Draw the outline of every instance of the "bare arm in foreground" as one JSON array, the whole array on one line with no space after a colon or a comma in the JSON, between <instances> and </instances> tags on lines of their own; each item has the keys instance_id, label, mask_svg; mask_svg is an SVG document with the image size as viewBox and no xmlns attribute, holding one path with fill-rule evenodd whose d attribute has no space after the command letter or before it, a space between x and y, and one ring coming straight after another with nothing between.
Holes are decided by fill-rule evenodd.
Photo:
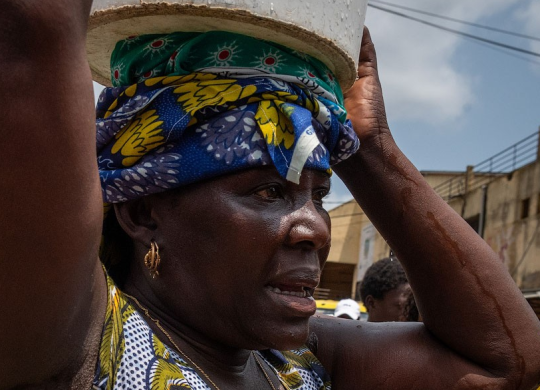
<instances>
[{"instance_id":1,"label":"bare arm in foreground","mask_svg":"<svg viewBox=\"0 0 540 390\"><path fill-rule=\"evenodd\" d=\"M105 288L101 269L97 259L101 225L101 195L95 162L95 141L92 84L85 51L86 24L91 0L1 0L0 5L0 115L2 121L0 128L0 197L2 204L0 213L0 388L83 388L91 383L79 373L93 373L103 318L95 313L104 312Z\"/></svg>"},{"instance_id":2,"label":"bare arm in foreground","mask_svg":"<svg viewBox=\"0 0 540 390\"><path fill-rule=\"evenodd\" d=\"M365 29L358 75L360 79L346 95L346 105L353 124L361 140L361 147L356 155L338 166L335 170L347 185L362 208L396 253L403 265L413 288L425 325L396 323L368 324L349 321L314 319L311 324L319 337L319 357L332 374L334 389L352 389L351 384L359 384L358 389L530 389L540 381L540 324L507 271L490 247L430 188L421 175L397 147L388 129L377 70L375 51L368 33Z\"/></svg>"}]
</instances>

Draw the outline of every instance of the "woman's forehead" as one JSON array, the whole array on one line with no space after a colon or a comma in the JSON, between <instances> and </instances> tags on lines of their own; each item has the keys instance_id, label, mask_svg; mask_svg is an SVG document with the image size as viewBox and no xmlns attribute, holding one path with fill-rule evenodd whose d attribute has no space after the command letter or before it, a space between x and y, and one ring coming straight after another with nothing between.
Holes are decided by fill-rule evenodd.
<instances>
[{"instance_id":1,"label":"woman's forehead","mask_svg":"<svg viewBox=\"0 0 540 390\"><path fill-rule=\"evenodd\" d=\"M216 180L205 182L209 185L217 183L230 181L242 185L246 185L248 186L258 181L271 181L281 185L290 187L292 189L300 188L311 185L320 185L324 183L330 184L330 175L325 171L313 169L303 169L299 184L294 183L287 180L279 173L275 167L271 166L267 166L265 167L255 167L247 169L231 174L217 177Z\"/></svg>"},{"instance_id":2,"label":"woman's forehead","mask_svg":"<svg viewBox=\"0 0 540 390\"><path fill-rule=\"evenodd\" d=\"M273 165L264 167L255 167L224 175L219 176L174 189L155 195L159 198L175 198L182 197L191 193L197 193L201 196L209 195L215 192L234 190L248 189L267 184L274 184L279 185L291 191L297 191L324 186L323 187L330 188L331 183L329 174L325 171L310 169L305 169L302 173L300 184L296 184L285 179L280 174Z\"/></svg>"}]
</instances>

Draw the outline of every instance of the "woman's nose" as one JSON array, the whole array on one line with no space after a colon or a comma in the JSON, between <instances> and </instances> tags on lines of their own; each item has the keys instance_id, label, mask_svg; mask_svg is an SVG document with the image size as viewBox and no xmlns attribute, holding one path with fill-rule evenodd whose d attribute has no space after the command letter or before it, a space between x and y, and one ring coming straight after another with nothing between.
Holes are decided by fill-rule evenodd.
<instances>
[{"instance_id":1,"label":"woman's nose","mask_svg":"<svg viewBox=\"0 0 540 390\"><path fill-rule=\"evenodd\" d=\"M290 228L287 240L289 246L301 249L310 250L318 250L330 244L330 219L326 212L316 207L312 201L308 201L301 207L290 214Z\"/></svg>"}]
</instances>

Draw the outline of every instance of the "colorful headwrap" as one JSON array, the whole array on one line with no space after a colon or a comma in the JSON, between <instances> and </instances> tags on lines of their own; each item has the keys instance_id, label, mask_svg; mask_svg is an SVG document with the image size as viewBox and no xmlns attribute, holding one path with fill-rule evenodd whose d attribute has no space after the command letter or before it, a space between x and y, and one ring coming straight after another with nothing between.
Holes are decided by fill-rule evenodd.
<instances>
[{"instance_id":1,"label":"colorful headwrap","mask_svg":"<svg viewBox=\"0 0 540 390\"><path fill-rule=\"evenodd\" d=\"M330 166L347 158L358 149L359 141L346 117L341 90L330 71L318 60L278 45L244 36L225 32L204 33L175 33L163 36L149 35L128 38L118 43L111 61L113 87L105 89L100 97L97 108L97 139L98 161L104 201L111 203L122 202L249 167L274 165L282 176L297 184L305 167L330 172Z\"/></svg>"}]
</instances>

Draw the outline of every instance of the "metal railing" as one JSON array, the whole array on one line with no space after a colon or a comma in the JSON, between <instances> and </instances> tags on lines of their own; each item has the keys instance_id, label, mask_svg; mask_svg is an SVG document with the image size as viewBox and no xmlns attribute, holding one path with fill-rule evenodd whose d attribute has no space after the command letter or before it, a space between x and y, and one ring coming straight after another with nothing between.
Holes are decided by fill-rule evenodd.
<instances>
[{"instance_id":1,"label":"metal railing","mask_svg":"<svg viewBox=\"0 0 540 390\"><path fill-rule=\"evenodd\" d=\"M459 196L488 184L499 177L510 174L516 170L524 166L537 160L540 155L540 132L536 132L480 163L474 166L468 166L467 172L456 176L434 187L434 190L446 201Z\"/></svg>"}]
</instances>

